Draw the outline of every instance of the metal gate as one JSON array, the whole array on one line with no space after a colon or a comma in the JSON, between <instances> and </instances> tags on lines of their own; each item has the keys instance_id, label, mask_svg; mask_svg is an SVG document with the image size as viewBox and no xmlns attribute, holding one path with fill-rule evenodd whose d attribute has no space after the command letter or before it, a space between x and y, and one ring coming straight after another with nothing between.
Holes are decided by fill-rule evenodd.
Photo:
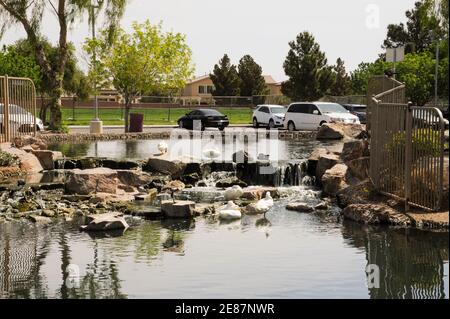
<instances>
[{"instance_id":1,"label":"metal gate","mask_svg":"<svg viewBox=\"0 0 450 319\"><path fill-rule=\"evenodd\" d=\"M382 101L383 95L392 94L392 90L400 90L401 86L372 98L370 161L370 175L375 188L382 193L404 201L406 209L411 205L432 210L438 210L441 206L443 198L444 141L445 124L440 110L432 107L417 107L407 103L386 102Z\"/></svg>"},{"instance_id":2,"label":"metal gate","mask_svg":"<svg viewBox=\"0 0 450 319\"><path fill-rule=\"evenodd\" d=\"M0 143L5 142L13 141L14 138L21 135L35 135L37 126L36 119L36 93L33 81L27 78L21 78L4 76L0 76Z\"/></svg>"}]
</instances>

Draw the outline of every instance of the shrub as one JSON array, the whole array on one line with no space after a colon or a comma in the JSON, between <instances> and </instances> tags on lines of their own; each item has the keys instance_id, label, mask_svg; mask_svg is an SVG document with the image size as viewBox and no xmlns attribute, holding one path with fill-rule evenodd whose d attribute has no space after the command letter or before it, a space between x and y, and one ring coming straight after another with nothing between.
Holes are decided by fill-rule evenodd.
<instances>
[{"instance_id":1,"label":"shrub","mask_svg":"<svg viewBox=\"0 0 450 319\"><path fill-rule=\"evenodd\" d=\"M19 161L17 157L6 152L2 151L0 151L0 167L15 166L19 164Z\"/></svg>"}]
</instances>

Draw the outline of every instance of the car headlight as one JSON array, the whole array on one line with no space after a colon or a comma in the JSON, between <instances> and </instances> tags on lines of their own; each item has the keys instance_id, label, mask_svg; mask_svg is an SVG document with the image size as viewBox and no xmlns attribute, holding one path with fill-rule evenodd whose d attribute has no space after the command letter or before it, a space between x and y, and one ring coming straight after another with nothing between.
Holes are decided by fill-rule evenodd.
<instances>
[{"instance_id":1,"label":"car headlight","mask_svg":"<svg viewBox=\"0 0 450 319\"><path fill-rule=\"evenodd\" d=\"M331 122L343 122L345 121L341 118L332 118L334 117L330 118Z\"/></svg>"}]
</instances>

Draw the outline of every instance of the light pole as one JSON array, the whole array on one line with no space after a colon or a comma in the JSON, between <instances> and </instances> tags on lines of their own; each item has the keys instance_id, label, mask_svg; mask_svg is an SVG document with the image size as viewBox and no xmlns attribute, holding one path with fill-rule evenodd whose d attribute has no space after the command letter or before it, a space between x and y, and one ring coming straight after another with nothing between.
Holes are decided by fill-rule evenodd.
<instances>
[{"instance_id":1,"label":"light pole","mask_svg":"<svg viewBox=\"0 0 450 319\"><path fill-rule=\"evenodd\" d=\"M94 110L95 114L93 119L90 124L90 134L99 134L103 133L103 122L99 118L98 106L97 89L97 80L96 78L97 74L95 74L96 70L96 49L94 45L92 60L92 66L94 69ZM94 4L95 0L91 0L91 13L92 33L92 37L94 41L96 39L95 28L95 9L100 6Z\"/></svg>"}]
</instances>

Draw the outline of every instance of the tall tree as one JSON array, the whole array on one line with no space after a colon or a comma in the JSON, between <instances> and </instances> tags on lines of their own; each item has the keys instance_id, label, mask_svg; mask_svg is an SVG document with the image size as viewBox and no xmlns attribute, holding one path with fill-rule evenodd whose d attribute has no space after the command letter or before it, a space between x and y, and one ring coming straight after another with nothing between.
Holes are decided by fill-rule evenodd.
<instances>
[{"instance_id":1,"label":"tall tree","mask_svg":"<svg viewBox=\"0 0 450 319\"><path fill-rule=\"evenodd\" d=\"M246 55L240 59L238 66L238 75L240 79L240 95L243 96L264 95L268 93L268 89L265 82L264 78L262 74L262 69L260 65L258 65L250 55Z\"/></svg>"},{"instance_id":2,"label":"tall tree","mask_svg":"<svg viewBox=\"0 0 450 319\"><path fill-rule=\"evenodd\" d=\"M351 91L351 83L350 78L347 73L344 65L344 61L340 58L338 58L335 65L333 67L333 72L334 76L333 78L333 82L330 88L330 94L334 96L343 96L349 94Z\"/></svg>"},{"instance_id":3,"label":"tall tree","mask_svg":"<svg viewBox=\"0 0 450 319\"><path fill-rule=\"evenodd\" d=\"M0 75L7 75L17 77L26 77L31 79L35 84L36 88L40 88L41 76L40 67L35 63L35 59L32 57L20 54L13 46L3 47L0 51Z\"/></svg>"},{"instance_id":4,"label":"tall tree","mask_svg":"<svg viewBox=\"0 0 450 319\"><path fill-rule=\"evenodd\" d=\"M230 60L227 54L224 54L223 58L219 60L219 64L215 64L213 72L210 76L215 88L212 95L219 96L238 96L240 93L240 81L236 66L231 64Z\"/></svg>"},{"instance_id":5,"label":"tall tree","mask_svg":"<svg viewBox=\"0 0 450 319\"><path fill-rule=\"evenodd\" d=\"M328 89L332 82L331 73L331 69L327 64L327 60L324 53L320 49L319 44L315 42L313 35L308 32L303 32L298 35L295 41L289 43L290 49L283 65L285 74L290 78L282 84L282 93L294 100L310 101L315 100L323 96Z\"/></svg>"},{"instance_id":6,"label":"tall tree","mask_svg":"<svg viewBox=\"0 0 450 319\"><path fill-rule=\"evenodd\" d=\"M351 89L353 94L362 95L367 94L367 87L369 79L373 76L378 75L383 75L385 70L389 69L389 64L380 59L379 58L376 62L370 63L363 62L359 64L357 68L353 71L352 71L350 75L351 79Z\"/></svg>"},{"instance_id":7,"label":"tall tree","mask_svg":"<svg viewBox=\"0 0 450 319\"><path fill-rule=\"evenodd\" d=\"M106 45L108 34L105 29L100 40L97 38L96 42L100 43L98 52L100 61L104 64L110 75L114 86L122 95L125 101L125 132L129 132L129 114L133 100L144 93L155 90L172 91L179 91L193 74L193 69L191 59L192 54L182 34L170 32L164 33L161 24L154 26L148 21L141 24L133 23L133 32L129 34L125 33L122 29L118 29L111 46ZM87 42L94 40L88 38Z\"/></svg>"},{"instance_id":8,"label":"tall tree","mask_svg":"<svg viewBox=\"0 0 450 319\"><path fill-rule=\"evenodd\" d=\"M62 124L61 109L61 97L63 93L63 82L69 53L68 34L68 30L76 21L87 13L91 14L91 5L90 1L84 0L0 0L0 35L2 35L7 28L14 24L20 24L24 29L35 54L42 73L49 79L51 104L50 105L51 114L50 121L50 128L54 130L59 130ZM44 49L41 39L41 35L43 32L41 23L44 13L48 10L52 11L58 22L58 55L56 64L52 65ZM127 1L125 0L98 0L97 16L102 10L106 19L106 24L111 36L118 25L118 21L123 14ZM94 18L90 14L90 19Z\"/></svg>"}]
</instances>

